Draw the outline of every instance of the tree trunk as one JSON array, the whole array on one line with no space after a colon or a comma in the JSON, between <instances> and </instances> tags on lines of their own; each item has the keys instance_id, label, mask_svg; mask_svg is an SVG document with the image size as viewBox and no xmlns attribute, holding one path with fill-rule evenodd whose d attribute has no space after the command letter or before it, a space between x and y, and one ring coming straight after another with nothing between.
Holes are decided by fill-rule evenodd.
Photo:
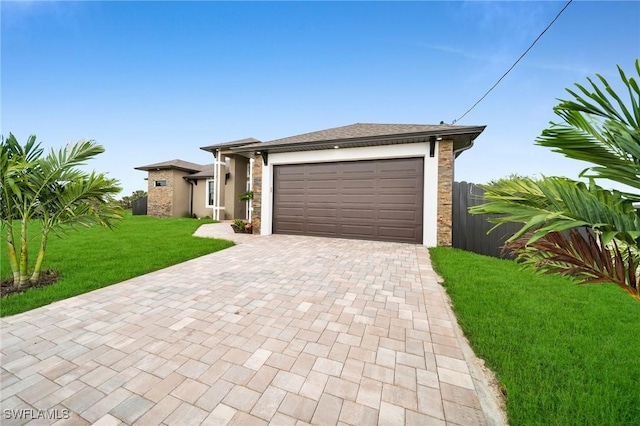
<instances>
[{"instance_id":1,"label":"tree trunk","mask_svg":"<svg viewBox=\"0 0 640 426\"><path fill-rule=\"evenodd\" d=\"M18 260L16 254L14 237L13 230L13 224L11 220L9 220L7 226L7 235L8 255L9 261L13 276L14 285L19 285L19 269Z\"/></svg>"},{"instance_id":2,"label":"tree trunk","mask_svg":"<svg viewBox=\"0 0 640 426\"><path fill-rule=\"evenodd\" d=\"M19 280L18 287L21 288L27 283L29 279L27 271L28 267L28 245L27 226L28 218L24 217L22 220L21 233L21 248L20 252L19 273Z\"/></svg>"},{"instance_id":3,"label":"tree trunk","mask_svg":"<svg viewBox=\"0 0 640 426\"><path fill-rule=\"evenodd\" d=\"M41 239L40 249L36 261L34 268L34 271L30 279L30 281L34 284L38 282L39 277L41 270L44 256L46 249L47 240L48 236L48 231L44 230L43 231Z\"/></svg>"}]
</instances>

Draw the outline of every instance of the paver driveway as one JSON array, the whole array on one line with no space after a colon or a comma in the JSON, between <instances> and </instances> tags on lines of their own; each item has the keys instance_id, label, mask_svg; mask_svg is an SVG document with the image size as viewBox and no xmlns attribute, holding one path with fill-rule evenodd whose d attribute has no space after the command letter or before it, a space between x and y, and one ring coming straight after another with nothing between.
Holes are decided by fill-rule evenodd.
<instances>
[{"instance_id":1,"label":"paver driveway","mask_svg":"<svg viewBox=\"0 0 640 426\"><path fill-rule=\"evenodd\" d=\"M2 424L20 424L30 417L59 417L59 424L266 424L437 424L477 425L495 423L473 372L475 367L464 349L443 294L430 265L425 247L403 244L274 235L267 237L242 236L243 244L116 285L2 320ZM40 419L34 423L49 424L56 420Z\"/></svg>"}]
</instances>

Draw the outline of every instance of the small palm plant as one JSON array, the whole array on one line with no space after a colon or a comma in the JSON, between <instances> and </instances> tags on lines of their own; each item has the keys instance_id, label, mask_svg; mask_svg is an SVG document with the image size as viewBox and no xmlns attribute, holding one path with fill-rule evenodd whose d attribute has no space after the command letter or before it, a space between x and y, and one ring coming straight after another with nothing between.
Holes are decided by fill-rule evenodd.
<instances>
[{"instance_id":1,"label":"small palm plant","mask_svg":"<svg viewBox=\"0 0 640 426\"><path fill-rule=\"evenodd\" d=\"M252 233L252 227L251 223L245 222L244 220L240 219L235 219L231 225L235 233Z\"/></svg>"},{"instance_id":2,"label":"small palm plant","mask_svg":"<svg viewBox=\"0 0 640 426\"><path fill-rule=\"evenodd\" d=\"M576 277L580 283L614 282L640 301L640 212L635 206L640 199L640 146L640 90L635 78L628 78L620 67L618 68L622 83L630 96L626 103L612 88L605 78L597 74L599 83L589 79L589 89L576 83L577 91L567 89L574 100L562 100L553 110L562 120L543 131L536 143L568 157L593 164L582 172L581 177L589 178L589 184L567 178L545 177L540 180L519 177L502 180L484 186L486 203L469 209L472 214L497 214L496 227L504 223L522 223L522 228L510 238L506 247L517 254L519 260L532 265L541 271L559 273ZM606 190L596 184L595 179L608 179L631 187L629 191ZM640 77L640 61L635 61L636 74Z\"/></svg>"},{"instance_id":3,"label":"small palm plant","mask_svg":"<svg viewBox=\"0 0 640 426\"><path fill-rule=\"evenodd\" d=\"M20 145L12 133L6 138L2 137L0 145L0 226L6 234L7 254L12 271L14 285L21 289L29 282L36 283L40 275L48 239L51 233L60 235L76 226L87 227L97 224L111 228L122 216L122 210L112 199L120 190L117 181L94 172L88 173L77 168L104 151L104 148L92 141L83 141L43 156L43 150L33 134L24 146ZM29 275L28 226L35 221L41 223L40 245L33 271ZM19 225L20 245L15 240L16 225Z\"/></svg>"},{"instance_id":4,"label":"small palm plant","mask_svg":"<svg viewBox=\"0 0 640 426\"><path fill-rule=\"evenodd\" d=\"M238 195L239 200L242 201L249 201L253 200L254 196L254 192L250 190L248 191L247 191Z\"/></svg>"}]
</instances>

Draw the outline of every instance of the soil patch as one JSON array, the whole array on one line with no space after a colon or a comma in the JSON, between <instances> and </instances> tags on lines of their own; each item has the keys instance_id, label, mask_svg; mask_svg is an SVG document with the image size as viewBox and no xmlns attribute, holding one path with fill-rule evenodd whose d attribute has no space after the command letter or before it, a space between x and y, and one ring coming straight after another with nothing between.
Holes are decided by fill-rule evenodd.
<instances>
[{"instance_id":1,"label":"soil patch","mask_svg":"<svg viewBox=\"0 0 640 426\"><path fill-rule=\"evenodd\" d=\"M59 272L54 270L41 271L38 282L34 283L28 281L23 287L19 288L13 284L13 278L7 278L2 280L0 284L0 296L5 297L9 295L23 292L31 288L36 288L48 286L54 284L59 280L60 276Z\"/></svg>"}]
</instances>

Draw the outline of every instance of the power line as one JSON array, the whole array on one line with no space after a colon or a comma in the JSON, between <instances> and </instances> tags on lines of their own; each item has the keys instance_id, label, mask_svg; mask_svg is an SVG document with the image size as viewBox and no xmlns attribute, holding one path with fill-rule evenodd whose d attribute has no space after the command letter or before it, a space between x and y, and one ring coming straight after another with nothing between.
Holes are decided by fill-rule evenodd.
<instances>
[{"instance_id":1,"label":"power line","mask_svg":"<svg viewBox=\"0 0 640 426\"><path fill-rule=\"evenodd\" d=\"M573 0L569 0L565 5L558 13L555 17L540 34L526 50L514 63L497 81L479 100L460 117L452 122L452 126L454 124L463 118L471 111L491 92L524 57L534 46L546 32L556 21L561 15Z\"/></svg>"}]
</instances>

